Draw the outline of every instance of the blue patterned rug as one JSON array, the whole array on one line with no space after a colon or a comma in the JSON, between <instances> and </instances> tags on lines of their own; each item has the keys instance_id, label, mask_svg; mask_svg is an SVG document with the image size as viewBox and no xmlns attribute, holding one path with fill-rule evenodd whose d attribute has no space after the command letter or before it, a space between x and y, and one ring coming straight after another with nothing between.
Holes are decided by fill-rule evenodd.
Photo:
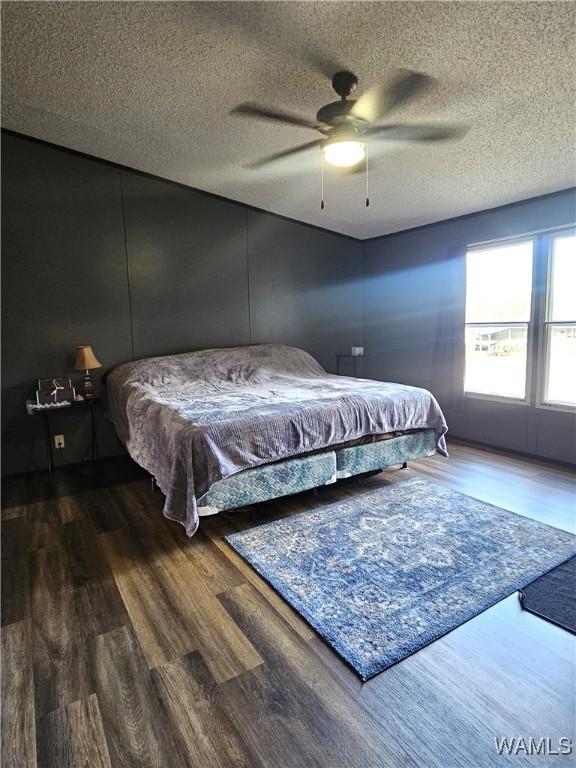
<instances>
[{"instance_id":1,"label":"blue patterned rug","mask_svg":"<svg viewBox=\"0 0 576 768\"><path fill-rule=\"evenodd\" d=\"M296 609L365 681L410 655L521 588L576 553L576 536L490 505L422 479L416 478L225 537L229 544Z\"/></svg>"}]
</instances>

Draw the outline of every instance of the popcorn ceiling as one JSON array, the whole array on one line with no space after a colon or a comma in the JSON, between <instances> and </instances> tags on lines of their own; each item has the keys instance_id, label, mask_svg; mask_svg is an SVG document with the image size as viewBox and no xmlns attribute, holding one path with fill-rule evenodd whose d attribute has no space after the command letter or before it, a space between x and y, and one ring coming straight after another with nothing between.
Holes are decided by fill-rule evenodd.
<instances>
[{"instance_id":1,"label":"popcorn ceiling","mask_svg":"<svg viewBox=\"0 0 576 768\"><path fill-rule=\"evenodd\" d=\"M575 185L576 68L574 64L575 2L250 2L55 2L2 2L3 123L4 127L304 221L364 239L566 188ZM411 146L382 143L370 150L370 208L364 207L364 176L325 173L325 211L320 211L320 156L317 150L255 173L242 168L242 163L313 139L317 134L309 130L241 119L227 114L237 102L254 101L314 117L319 107L337 98L319 68L348 67L360 77L359 92L403 67L426 71L441 80L437 91L394 113L390 121L454 120L472 123L472 131L459 143Z\"/></svg>"}]
</instances>

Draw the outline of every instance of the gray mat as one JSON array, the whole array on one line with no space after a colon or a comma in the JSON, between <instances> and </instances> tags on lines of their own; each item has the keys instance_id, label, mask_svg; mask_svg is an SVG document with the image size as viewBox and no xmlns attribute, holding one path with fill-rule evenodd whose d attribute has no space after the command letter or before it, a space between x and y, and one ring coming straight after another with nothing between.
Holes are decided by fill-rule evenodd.
<instances>
[{"instance_id":1,"label":"gray mat","mask_svg":"<svg viewBox=\"0 0 576 768\"><path fill-rule=\"evenodd\" d=\"M523 608L571 632L576 635L576 556L568 560L537 579L522 590L520 599Z\"/></svg>"}]
</instances>

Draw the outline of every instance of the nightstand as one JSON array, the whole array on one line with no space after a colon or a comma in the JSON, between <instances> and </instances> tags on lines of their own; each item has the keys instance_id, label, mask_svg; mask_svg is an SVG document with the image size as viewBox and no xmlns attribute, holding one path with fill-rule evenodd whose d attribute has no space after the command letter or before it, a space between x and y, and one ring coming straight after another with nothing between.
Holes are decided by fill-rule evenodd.
<instances>
[{"instance_id":1,"label":"nightstand","mask_svg":"<svg viewBox=\"0 0 576 768\"><path fill-rule=\"evenodd\" d=\"M102 400L97 397L74 402L67 406L52 408L35 408L27 411L29 416L36 416L41 415L43 419L47 452L49 478L52 479L54 466L53 455L53 440L51 422L51 416L56 412L60 412L73 413L77 415L89 415L90 423L90 455L91 461L99 460L99 454L96 431L96 422L95 413L97 408L101 406Z\"/></svg>"},{"instance_id":2,"label":"nightstand","mask_svg":"<svg viewBox=\"0 0 576 768\"><path fill-rule=\"evenodd\" d=\"M353 355L349 354L336 354L337 362L337 375L340 375L341 363L340 365L342 359L351 358L353 362L353 376L357 377L358 374L357 369L357 361L364 359L367 355Z\"/></svg>"}]
</instances>

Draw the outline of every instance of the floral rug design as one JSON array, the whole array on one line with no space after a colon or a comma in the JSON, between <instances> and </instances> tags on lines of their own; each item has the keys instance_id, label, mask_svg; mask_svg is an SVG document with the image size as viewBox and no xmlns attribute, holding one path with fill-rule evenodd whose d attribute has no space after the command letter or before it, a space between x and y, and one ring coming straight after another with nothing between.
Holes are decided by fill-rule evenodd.
<instances>
[{"instance_id":1,"label":"floral rug design","mask_svg":"<svg viewBox=\"0 0 576 768\"><path fill-rule=\"evenodd\" d=\"M477 500L418 477L226 537L229 544L298 611L364 681L454 629L576 554L576 536Z\"/></svg>"}]
</instances>

